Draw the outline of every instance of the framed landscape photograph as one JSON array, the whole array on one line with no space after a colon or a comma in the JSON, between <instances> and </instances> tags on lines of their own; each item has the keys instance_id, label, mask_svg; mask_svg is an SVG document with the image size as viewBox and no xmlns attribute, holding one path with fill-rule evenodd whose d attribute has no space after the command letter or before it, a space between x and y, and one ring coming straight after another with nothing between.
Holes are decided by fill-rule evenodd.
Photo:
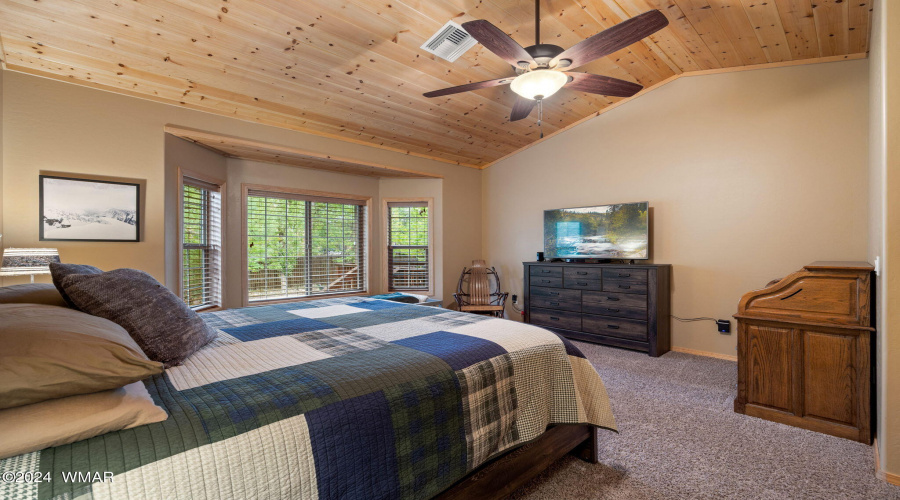
<instances>
[{"instance_id":1,"label":"framed landscape photograph","mask_svg":"<svg viewBox=\"0 0 900 500\"><path fill-rule=\"evenodd\" d=\"M39 179L40 185L40 241L106 241L139 242L140 202L140 184L41 175Z\"/></svg>"}]
</instances>

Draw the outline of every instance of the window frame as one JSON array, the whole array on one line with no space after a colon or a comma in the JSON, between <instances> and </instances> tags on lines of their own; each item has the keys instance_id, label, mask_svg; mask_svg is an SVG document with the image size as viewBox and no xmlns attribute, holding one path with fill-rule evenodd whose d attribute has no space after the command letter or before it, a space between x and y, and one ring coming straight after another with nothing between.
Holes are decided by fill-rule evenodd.
<instances>
[{"instance_id":1,"label":"window frame","mask_svg":"<svg viewBox=\"0 0 900 500\"><path fill-rule=\"evenodd\" d=\"M227 186L225 180L187 169L177 167L177 252L178 274L178 296L184 301L184 253L184 219L183 202L185 178L189 178L217 186L219 195L219 240L217 249L219 266L217 279L213 278L219 286L213 303L192 309L196 311L210 311L224 308L225 282L224 277L225 257L226 225L225 221L226 213Z\"/></svg>"},{"instance_id":2,"label":"window frame","mask_svg":"<svg viewBox=\"0 0 900 500\"><path fill-rule=\"evenodd\" d=\"M242 229L241 241L242 253L241 257L242 275L242 303L243 307L307 301L328 298L360 296L370 295L371 253L372 223L372 196L356 195L292 188L246 183L242 183L241 197L242 211L241 225ZM364 257L366 269L363 277L365 286L362 291L281 299L255 300L252 303L249 299L248 216L248 198L250 191L266 191L275 194L279 193L315 197L362 201L366 211L365 237L363 243Z\"/></svg>"},{"instance_id":3,"label":"window frame","mask_svg":"<svg viewBox=\"0 0 900 500\"><path fill-rule=\"evenodd\" d=\"M414 291L410 289L409 293L419 292L430 297L435 297L435 274L434 269L436 257L434 249L434 197L404 197L400 198L382 198L382 237L384 254L382 260L382 288L385 293L390 293L389 265L390 251L389 229L390 219L389 204L402 203L427 203L428 215L428 278L429 286L427 290Z\"/></svg>"}]
</instances>

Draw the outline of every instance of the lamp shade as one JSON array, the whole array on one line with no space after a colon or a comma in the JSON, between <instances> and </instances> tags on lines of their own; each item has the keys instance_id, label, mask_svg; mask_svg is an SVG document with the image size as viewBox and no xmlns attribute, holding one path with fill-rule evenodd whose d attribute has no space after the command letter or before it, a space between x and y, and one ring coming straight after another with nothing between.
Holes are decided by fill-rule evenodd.
<instances>
[{"instance_id":1,"label":"lamp shade","mask_svg":"<svg viewBox=\"0 0 900 500\"><path fill-rule=\"evenodd\" d=\"M49 274L49 263L59 263L60 259L56 248L6 248L3 253L2 261L0 261L0 276L34 275L37 274Z\"/></svg>"},{"instance_id":2,"label":"lamp shade","mask_svg":"<svg viewBox=\"0 0 900 500\"><path fill-rule=\"evenodd\" d=\"M562 72L546 69L538 69L523 74L515 78L511 84L511 89L520 96L525 98L534 100L540 98L545 98L554 94L568 82L568 76Z\"/></svg>"}]
</instances>

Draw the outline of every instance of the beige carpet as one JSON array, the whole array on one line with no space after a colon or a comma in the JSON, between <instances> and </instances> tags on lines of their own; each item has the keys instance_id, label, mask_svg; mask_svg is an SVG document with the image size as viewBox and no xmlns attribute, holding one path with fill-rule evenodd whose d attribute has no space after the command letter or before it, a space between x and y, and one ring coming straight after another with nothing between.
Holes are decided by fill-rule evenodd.
<instances>
[{"instance_id":1,"label":"beige carpet","mask_svg":"<svg viewBox=\"0 0 900 500\"><path fill-rule=\"evenodd\" d=\"M900 499L900 487L889 485L875 478L873 448L863 444L733 413L732 401L736 391L736 363L727 361L672 352L655 359L640 353L582 343L577 343L605 380L621 433L601 432L600 464L592 464L567 456L511 496L518 499Z\"/></svg>"}]
</instances>

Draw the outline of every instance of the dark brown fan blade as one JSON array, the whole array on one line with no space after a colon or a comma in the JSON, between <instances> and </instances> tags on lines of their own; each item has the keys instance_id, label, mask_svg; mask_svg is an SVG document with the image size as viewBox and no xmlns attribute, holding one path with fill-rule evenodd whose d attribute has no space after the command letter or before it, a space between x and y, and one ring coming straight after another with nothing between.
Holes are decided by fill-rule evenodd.
<instances>
[{"instance_id":1,"label":"dark brown fan blade","mask_svg":"<svg viewBox=\"0 0 900 500\"><path fill-rule=\"evenodd\" d=\"M562 52L551 61L551 67L563 60L570 60L572 64L563 67L576 68L628 46L652 34L668 25L668 19L658 10L652 10L630 19L622 22L591 37Z\"/></svg>"},{"instance_id":2,"label":"dark brown fan blade","mask_svg":"<svg viewBox=\"0 0 900 500\"><path fill-rule=\"evenodd\" d=\"M521 97L518 97L510 113L510 121L517 121L528 117L535 105L537 101Z\"/></svg>"},{"instance_id":3,"label":"dark brown fan blade","mask_svg":"<svg viewBox=\"0 0 900 500\"><path fill-rule=\"evenodd\" d=\"M513 77L473 83L433 91L423 94L424 97L436 97L453 94L497 86L509 84L516 78Z\"/></svg>"},{"instance_id":4,"label":"dark brown fan blade","mask_svg":"<svg viewBox=\"0 0 900 500\"><path fill-rule=\"evenodd\" d=\"M615 78L585 73L566 72L573 80L566 84L564 88L572 90L576 90L596 94L621 97L630 97L642 90L643 86L639 84Z\"/></svg>"},{"instance_id":5,"label":"dark brown fan blade","mask_svg":"<svg viewBox=\"0 0 900 500\"><path fill-rule=\"evenodd\" d=\"M532 56L520 45L501 30L486 20L476 20L463 23L462 27L480 43L486 47L486 48L512 65L517 67L520 61L529 63L533 62Z\"/></svg>"}]
</instances>

